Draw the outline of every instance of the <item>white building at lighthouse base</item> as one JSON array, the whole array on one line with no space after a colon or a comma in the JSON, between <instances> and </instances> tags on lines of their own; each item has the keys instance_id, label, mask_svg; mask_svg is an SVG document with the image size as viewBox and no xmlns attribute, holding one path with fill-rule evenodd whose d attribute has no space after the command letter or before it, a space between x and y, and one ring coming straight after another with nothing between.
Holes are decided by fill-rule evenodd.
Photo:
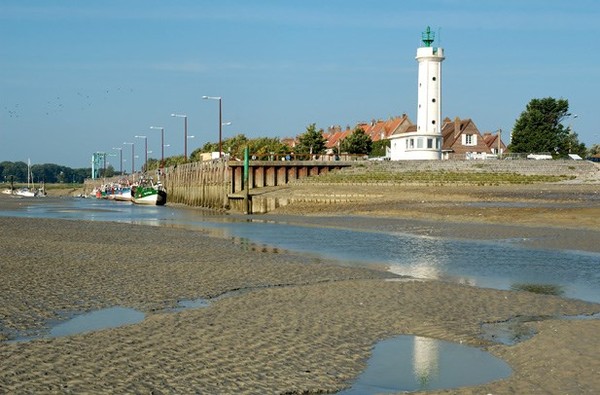
<instances>
[{"instance_id":1,"label":"white building at lighthouse base","mask_svg":"<svg viewBox=\"0 0 600 395\"><path fill-rule=\"evenodd\" d=\"M416 125L412 125L406 132L399 134L390 136L390 160L441 160L442 135L438 133L427 133L417 132Z\"/></svg>"}]
</instances>

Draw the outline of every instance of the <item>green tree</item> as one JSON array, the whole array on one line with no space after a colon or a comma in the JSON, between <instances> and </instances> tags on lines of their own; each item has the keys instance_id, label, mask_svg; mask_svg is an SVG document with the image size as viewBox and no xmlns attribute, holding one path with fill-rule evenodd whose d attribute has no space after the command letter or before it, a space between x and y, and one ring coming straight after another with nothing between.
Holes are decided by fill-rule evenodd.
<instances>
[{"instance_id":1,"label":"green tree","mask_svg":"<svg viewBox=\"0 0 600 395\"><path fill-rule=\"evenodd\" d=\"M386 156L387 152L387 148L391 148L391 141L388 139L382 139L374 142L371 151L370 156L375 157L379 157Z\"/></svg>"},{"instance_id":2,"label":"green tree","mask_svg":"<svg viewBox=\"0 0 600 395\"><path fill-rule=\"evenodd\" d=\"M113 164L109 164L106 168L106 170L104 176L105 177L112 177L115 175L115 171L113 166L111 165ZM62 176L62 178L61 182L65 182L64 181L65 176L63 172L61 172Z\"/></svg>"},{"instance_id":3,"label":"green tree","mask_svg":"<svg viewBox=\"0 0 600 395\"><path fill-rule=\"evenodd\" d=\"M321 154L325 152L326 146L326 140L323 136L323 129L317 130L316 128L316 124L314 123L307 127L305 133L299 136L298 143L295 148L295 153L314 154Z\"/></svg>"},{"instance_id":4,"label":"green tree","mask_svg":"<svg viewBox=\"0 0 600 395\"><path fill-rule=\"evenodd\" d=\"M346 153L353 154L361 154L365 155L371 153L373 143L370 137L366 134L362 128L358 128L353 131L353 133L341 141L341 151Z\"/></svg>"},{"instance_id":5,"label":"green tree","mask_svg":"<svg viewBox=\"0 0 600 395\"><path fill-rule=\"evenodd\" d=\"M588 151L586 156L591 156L600 155L600 144L593 144Z\"/></svg>"},{"instance_id":6,"label":"green tree","mask_svg":"<svg viewBox=\"0 0 600 395\"><path fill-rule=\"evenodd\" d=\"M576 133L571 133L570 128L564 126L562 123L564 119L570 116L568 109L569 107L567 99L556 99L549 97L541 99L532 99L516 121L512 133L512 140L508 150L517 153L534 153L549 152L556 157L567 157L570 148L572 151L574 146L579 146Z\"/></svg>"},{"instance_id":7,"label":"green tree","mask_svg":"<svg viewBox=\"0 0 600 395\"><path fill-rule=\"evenodd\" d=\"M278 155L284 155L290 153L290 147L282 142L279 138L273 138L263 137L250 140L248 144L251 155L255 155L260 158L273 154Z\"/></svg>"},{"instance_id":8,"label":"green tree","mask_svg":"<svg viewBox=\"0 0 600 395\"><path fill-rule=\"evenodd\" d=\"M244 158L244 148L249 144L249 139L243 134L239 134L229 138L222 142L222 148L224 153L230 155L230 158Z\"/></svg>"}]
</instances>

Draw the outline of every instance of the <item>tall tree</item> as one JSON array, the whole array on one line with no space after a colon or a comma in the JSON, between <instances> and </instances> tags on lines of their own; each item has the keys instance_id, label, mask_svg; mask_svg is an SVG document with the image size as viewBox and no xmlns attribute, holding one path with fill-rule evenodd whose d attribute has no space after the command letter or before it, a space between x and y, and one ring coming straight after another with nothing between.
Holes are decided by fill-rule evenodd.
<instances>
[{"instance_id":1,"label":"tall tree","mask_svg":"<svg viewBox=\"0 0 600 395\"><path fill-rule=\"evenodd\" d=\"M517 153L537 153L548 152L557 157L566 157L570 150L577 146L577 152L581 147L577 139L577 135L571 131L569 127L565 127L562 123L564 119L570 116L568 109L568 100L548 97L541 99L532 99L516 121L513 129L511 143L508 150Z\"/></svg>"},{"instance_id":2,"label":"tall tree","mask_svg":"<svg viewBox=\"0 0 600 395\"><path fill-rule=\"evenodd\" d=\"M326 140L323 136L323 129L317 130L315 122L307 127L305 133L299 136L298 143L295 148L296 153L301 153L320 154L325 152L326 146Z\"/></svg>"},{"instance_id":3,"label":"tall tree","mask_svg":"<svg viewBox=\"0 0 600 395\"><path fill-rule=\"evenodd\" d=\"M358 128L353 131L353 133L341 141L341 151L351 154L368 154L371 152L373 143L371 139L365 132L362 128Z\"/></svg>"}]
</instances>

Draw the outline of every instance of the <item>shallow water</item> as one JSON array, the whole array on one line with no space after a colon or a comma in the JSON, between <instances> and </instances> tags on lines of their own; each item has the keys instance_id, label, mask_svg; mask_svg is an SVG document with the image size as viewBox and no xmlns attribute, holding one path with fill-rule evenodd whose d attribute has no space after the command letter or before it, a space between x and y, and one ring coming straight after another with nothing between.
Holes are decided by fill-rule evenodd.
<instances>
[{"instance_id":1,"label":"shallow water","mask_svg":"<svg viewBox=\"0 0 600 395\"><path fill-rule=\"evenodd\" d=\"M83 333L135 324L144 320L145 314L137 310L123 307L116 306L75 315L67 320L59 322L51 326L48 333L40 333L34 336L24 336L18 335L10 342L25 342L37 339L46 338L53 338L66 336Z\"/></svg>"},{"instance_id":2,"label":"shallow water","mask_svg":"<svg viewBox=\"0 0 600 395\"><path fill-rule=\"evenodd\" d=\"M290 225L273 221L247 220L224 215L212 215L200 210L178 207L141 207L129 203L92 199L65 198L61 199L40 199L27 208L13 211L0 211L0 215L13 216L123 222L128 223L210 230L212 234L222 237L235 238L262 245L297 251L338 260L345 265L366 266L372 265L385 266L393 273L431 279L441 279L485 287L508 290L516 284L528 284L545 285L561 289L564 296L600 303L600 253L562 250L548 250L523 247L512 238L492 241L462 240L388 232L374 232Z\"/></svg>"},{"instance_id":3,"label":"shallow water","mask_svg":"<svg viewBox=\"0 0 600 395\"><path fill-rule=\"evenodd\" d=\"M76 316L51 328L49 337L56 337L67 336L75 334L88 332L134 324L140 322L144 319L145 314L134 309L121 307L112 307L105 309L94 311Z\"/></svg>"},{"instance_id":4,"label":"shallow water","mask_svg":"<svg viewBox=\"0 0 600 395\"><path fill-rule=\"evenodd\" d=\"M48 333L40 333L34 336L18 335L10 342L24 342L42 338L52 338L72 335L135 324L142 322L145 318L145 314L135 309L116 306L80 314L76 314L67 320L53 324L49 322L50 329ZM190 300L183 300L178 302L178 306L168 311L170 312L177 312L189 309L201 308L208 307L210 303L208 299L201 298Z\"/></svg>"},{"instance_id":5,"label":"shallow water","mask_svg":"<svg viewBox=\"0 0 600 395\"><path fill-rule=\"evenodd\" d=\"M481 384L509 377L512 371L508 364L488 353L476 348L454 343L418 336L404 335L379 342L374 349L366 370L361 374L351 388L338 393L343 395L356 394L362 395L434 390L441 389L450 389Z\"/></svg>"}]
</instances>

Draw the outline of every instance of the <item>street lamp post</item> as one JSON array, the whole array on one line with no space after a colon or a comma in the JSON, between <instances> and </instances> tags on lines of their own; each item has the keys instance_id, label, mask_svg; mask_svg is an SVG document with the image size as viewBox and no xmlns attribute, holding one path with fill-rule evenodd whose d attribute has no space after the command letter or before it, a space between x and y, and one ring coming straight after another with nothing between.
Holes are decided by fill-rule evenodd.
<instances>
[{"instance_id":1,"label":"street lamp post","mask_svg":"<svg viewBox=\"0 0 600 395\"><path fill-rule=\"evenodd\" d=\"M132 142L125 142L122 144L127 145L131 145L131 153L132 159L131 170L131 174L133 178L134 172L134 143Z\"/></svg>"},{"instance_id":2,"label":"street lamp post","mask_svg":"<svg viewBox=\"0 0 600 395\"><path fill-rule=\"evenodd\" d=\"M123 173L123 166L122 147L114 147L111 149L116 150L118 150L120 154L120 175L124 174Z\"/></svg>"},{"instance_id":3,"label":"street lamp post","mask_svg":"<svg viewBox=\"0 0 600 395\"><path fill-rule=\"evenodd\" d=\"M147 172L148 170L147 166L148 162L148 153L147 140L147 136L140 135L136 135L135 138L140 138L145 140L145 157L144 172Z\"/></svg>"},{"instance_id":4,"label":"street lamp post","mask_svg":"<svg viewBox=\"0 0 600 395\"><path fill-rule=\"evenodd\" d=\"M160 167L163 168L164 168L164 127L161 127L151 126L150 129L160 129L161 131L161 162Z\"/></svg>"},{"instance_id":5,"label":"street lamp post","mask_svg":"<svg viewBox=\"0 0 600 395\"><path fill-rule=\"evenodd\" d=\"M183 114L176 114L174 113L170 115L173 117L185 118L184 119L184 160L187 161L187 132L187 124L188 126L187 119L187 115Z\"/></svg>"},{"instance_id":6,"label":"street lamp post","mask_svg":"<svg viewBox=\"0 0 600 395\"><path fill-rule=\"evenodd\" d=\"M222 97L206 96L201 97L204 99L214 100L218 100L219 104L219 144L218 149L219 147L219 158L221 158L222 152L222 125L223 127L222 120Z\"/></svg>"}]
</instances>

